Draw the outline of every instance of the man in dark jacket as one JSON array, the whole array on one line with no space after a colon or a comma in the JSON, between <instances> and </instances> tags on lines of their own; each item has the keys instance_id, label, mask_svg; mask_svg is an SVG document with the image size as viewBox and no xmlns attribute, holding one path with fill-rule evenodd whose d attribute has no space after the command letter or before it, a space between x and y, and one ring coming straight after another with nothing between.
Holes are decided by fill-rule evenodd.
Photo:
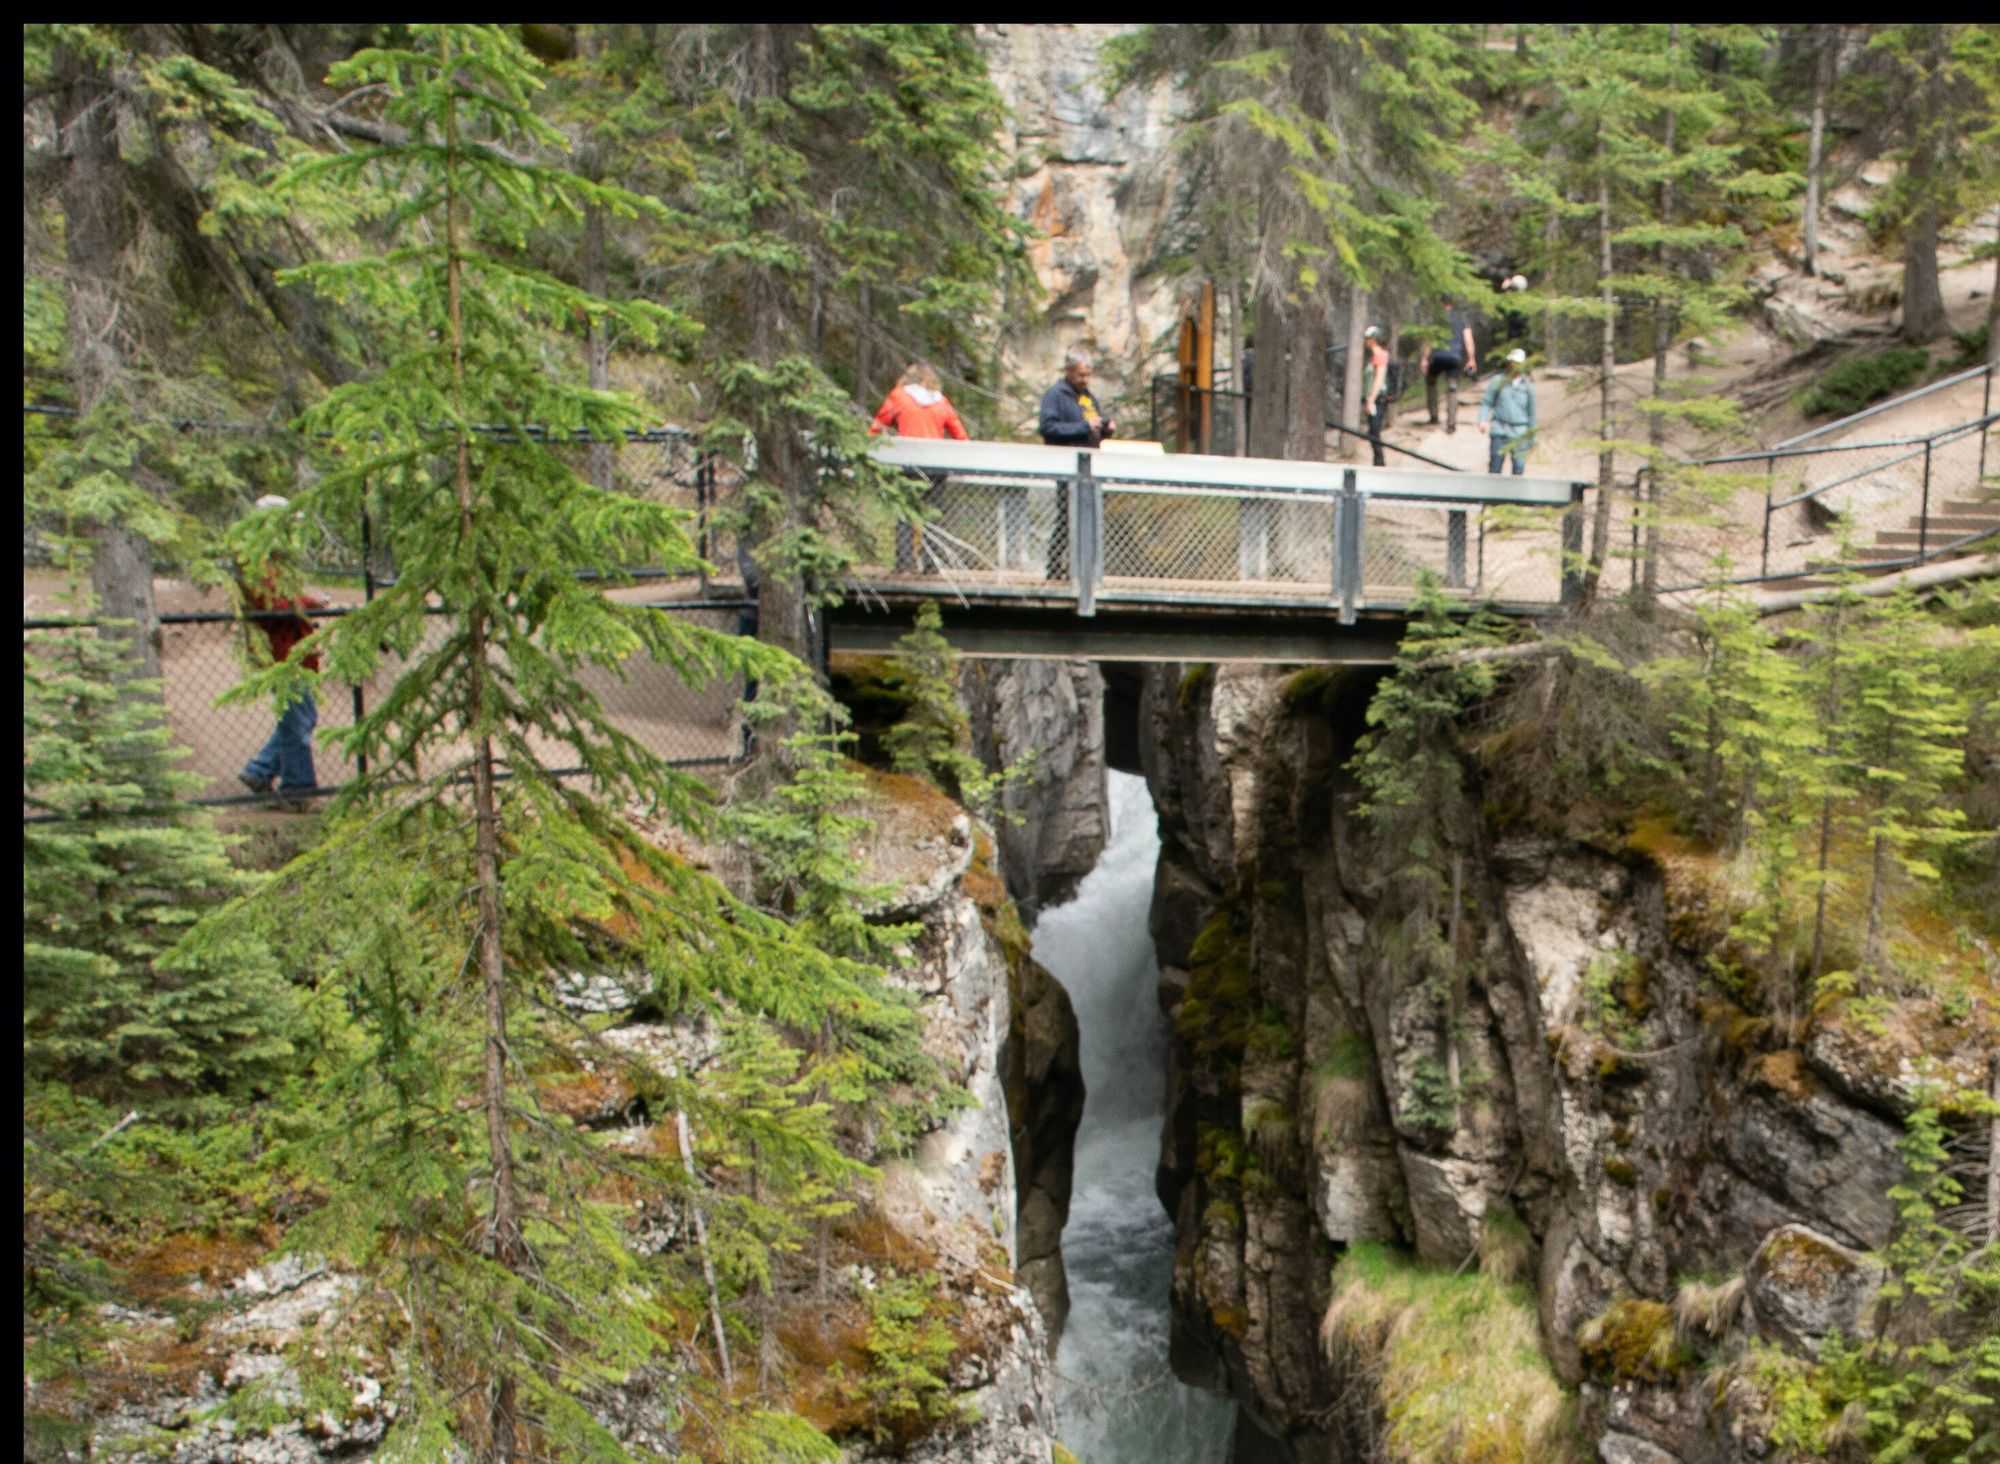
<instances>
[{"instance_id":1,"label":"man in dark jacket","mask_svg":"<svg viewBox=\"0 0 2000 1464\"><path fill-rule=\"evenodd\" d=\"M1051 445L1071 445L1096 448L1104 438L1114 435L1114 423L1102 415L1088 388L1093 368L1088 356L1077 349L1066 353L1063 377L1045 392L1040 405L1040 430L1044 443Z\"/></svg>"},{"instance_id":2,"label":"man in dark jacket","mask_svg":"<svg viewBox=\"0 0 2000 1464\"><path fill-rule=\"evenodd\" d=\"M1084 351L1072 349L1066 353L1063 377L1046 391L1040 403L1039 428L1044 444L1094 449L1115 432L1115 424L1102 413L1088 389L1093 365ZM1055 525L1049 544L1046 574L1049 580L1069 579L1069 483L1061 480L1055 494Z\"/></svg>"}]
</instances>

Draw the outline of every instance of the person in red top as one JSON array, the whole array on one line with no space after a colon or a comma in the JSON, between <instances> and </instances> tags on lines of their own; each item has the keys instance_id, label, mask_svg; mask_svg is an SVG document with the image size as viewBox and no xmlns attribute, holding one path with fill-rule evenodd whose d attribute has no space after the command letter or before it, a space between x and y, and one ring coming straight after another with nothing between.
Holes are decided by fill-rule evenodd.
<instances>
[{"instance_id":1,"label":"person in red top","mask_svg":"<svg viewBox=\"0 0 2000 1464\"><path fill-rule=\"evenodd\" d=\"M917 361L910 364L895 387L886 396L869 429L870 435L877 435L886 427L901 437L968 440L969 436L957 412L943 393L936 370L926 361Z\"/></svg>"},{"instance_id":2,"label":"person in red top","mask_svg":"<svg viewBox=\"0 0 2000 1464\"><path fill-rule=\"evenodd\" d=\"M281 808L295 812L310 811L306 798L318 788L310 740L317 721L316 697L309 691L281 707L273 734L239 774L239 781L254 794L270 795L275 781ZM290 597L280 591L281 564L274 559L257 582L243 584L246 607L257 612L321 609L328 602L305 591ZM313 632L311 622L302 616L272 616L254 621L266 637L274 663L289 660L294 649ZM261 510L288 507L288 499L268 494L255 505ZM317 654L306 654L301 663L311 672L321 669Z\"/></svg>"},{"instance_id":3,"label":"person in red top","mask_svg":"<svg viewBox=\"0 0 2000 1464\"><path fill-rule=\"evenodd\" d=\"M869 428L870 435L878 435L887 427L899 436L913 438L969 440L969 436L956 410L942 392L937 371L926 361L912 362L886 397ZM896 526L896 568L900 571L916 570L921 546L921 528L900 520ZM943 477L942 473L924 474L931 487Z\"/></svg>"}]
</instances>

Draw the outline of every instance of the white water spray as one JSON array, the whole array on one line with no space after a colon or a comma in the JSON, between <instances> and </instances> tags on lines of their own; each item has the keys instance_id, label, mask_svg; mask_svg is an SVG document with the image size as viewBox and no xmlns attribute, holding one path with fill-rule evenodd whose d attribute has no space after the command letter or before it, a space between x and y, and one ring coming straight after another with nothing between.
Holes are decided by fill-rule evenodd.
<instances>
[{"instance_id":1,"label":"white water spray","mask_svg":"<svg viewBox=\"0 0 2000 1464\"><path fill-rule=\"evenodd\" d=\"M1085 1464L1212 1464L1226 1457L1234 1409L1226 1400L1179 1383L1168 1368L1168 1312L1174 1238L1172 1223L1156 1199L1153 1182L1164 1109L1166 1025L1157 1002L1157 970L1146 919L1160 840L1144 779L1110 772L1111 841L1071 902L1043 914L1035 930L1032 953L1066 986L1076 1011L1088 1098L1077 1137L1072 1201L1063 1244L1072 1304L1058 1355L1060 1436Z\"/></svg>"}]
</instances>

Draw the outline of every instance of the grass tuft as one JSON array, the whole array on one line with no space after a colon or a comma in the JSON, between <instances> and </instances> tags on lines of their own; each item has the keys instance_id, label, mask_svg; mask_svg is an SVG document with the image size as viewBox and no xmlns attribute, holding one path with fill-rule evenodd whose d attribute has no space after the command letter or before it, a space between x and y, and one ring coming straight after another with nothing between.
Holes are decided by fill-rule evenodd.
<instances>
[{"instance_id":1,"label":"grass tuft","mask_svg":"<svg viewBox=\"0 0 2000 1464\"><path fill-rule=\"evenodd\" d=\"M1378 1243L1360 1243L1351 1248L1334 1267L1332 1300L1321 1324L1320 1342L1330 1360L1346 1357L1359 1372L1377 1377L1387 1430L1379 1445L1387 1459L1403 1464L1474 1460L1495 1464L1578 1464L1587 1457L1574 1423L1574 1400L1562 1388L1540 1350L1535 1302L1528 1291L1483 1271L1462 1275L1424 1266Z\"/></svg>"}]
</instances>

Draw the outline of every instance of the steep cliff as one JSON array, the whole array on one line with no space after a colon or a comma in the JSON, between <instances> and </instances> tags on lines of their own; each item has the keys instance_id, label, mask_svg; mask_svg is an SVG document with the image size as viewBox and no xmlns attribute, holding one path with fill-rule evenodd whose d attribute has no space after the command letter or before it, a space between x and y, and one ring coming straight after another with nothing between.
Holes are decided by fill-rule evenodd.
<instances>
[{"instance_id":1,"label":"steep cliff","mask_svg":"<svg viewBox=\"0 0 2000 1464\"><path fill-rule=\"evenodd\" d=\"M1103 24L982 25L978 31L993 79L1013 114L1007 145L1014 159L1009 204L1014 213L1037 227L1029 254L1044 294L1038 321L1006 342L1004 364L1023 392L1018 424L1032 433L1035 398L1060 373L1063 350L1077 344L1097 354L1099 392L1128 436L1140 435L1146 406L1144 366L1181 313L1175 285L1159 268L1172 253L1183 252L1195 197L1171 147L1176 100L1168 85L1129 89L1114 99L1104 95L1102 53L1105 42L1134 26Z\"/></svg>"},{"instance_id":2,"label":"steep cliff","mask_svg":"<svg viewBox=\"0 0 2000 1464\"><path fill-rule=\"evenodd\" d=\"M911 1153L870 1152L871 1134L850 1135L858 1156L881 1167L881 1182L821 1233L819 1287L769 1298L739 1371L777 1378L783 1404L847 1445L844 1457L991 1464L1050 1459L1055 1429L1051 1361L1064 1303L1058 1242L1068 1196L1068 1147L1082 1103L1074 1021L1060 988L1026 958L1026 940L992 866L993 848L969 814L917 778L874 773L861 806L874 825L855 853L865 879L892 891L872 917L917 928L892 961L892 978L919 999L926 1047L973 1101L924 1134ZM398 1312L392 1298L365 1293L357 1277L308 1254L250 1268L262 1245L203 1243L173 1262L157 1308L114 1316L133 1374L89 1426L86 1448L139 1451L188 1463L371 1458L399 1411ZM556 995L577 1019L606 1023L605 1043L639 1063L698 1076L721 1057L717 1022L662 1023L643 1000L646 983L580 975ZM675 1407L694 1393L671 1370L628 1377L600 1410L606 1424L635 1453L706 1455L700 1407ZM614 1144L675 1143L672 1117L650 1112L621 1069L539 1074L546 1101ZM686 1206L670 1195L644 1194L631 1201L626 1243L643 1254L704 1244ZM307 1391L300 1359L330 1353L346 1364L346 1389ZM922 1361L937 1383L883 1373L923 1338L936 1339ZM721 851L688 848L687 858L721 862ZM673 1368L696 1368L697 1344Z\"/></svg>"},{"instance_id":3,"label":"steep cliff","mask_svg":"<svg viewBox=\"0 0 2000 1464\"><path fill-rule=\"evenodd\" d=\"M1703 960L1720 935L1712 868L1654 828L1618 847L1501 827L1466 756L1459 790L1387 838L1355 812L1360 793L1346 767L1378 674L1162 667L1148 673L1144 739L1163 842L1152 922L1176 1038L1158 1187L1180 1231L1174 1290L1177 1371L1239 1398L1246 1418L1238 1457L1312 1461L1389 1457L1598 1458L1647 1464L1767 1457L1771 1450L1771 1393L1738 1344L1753 1338L1806 1358L1835 1327L1853 1333L1882 1277L1868 1253L1889 1241L1904 1164L1898 1150L1922 1053L1952 1082L1984 1088L1991 1025L1919 995L1867 1012L1831 1005L1791 1044L1772 1021L1742 1011ZM1499 1364L1506 1345L1471 1342L1472 1319L1538 1342L1543 1361Z\"/></svg>"}]
</instances>

